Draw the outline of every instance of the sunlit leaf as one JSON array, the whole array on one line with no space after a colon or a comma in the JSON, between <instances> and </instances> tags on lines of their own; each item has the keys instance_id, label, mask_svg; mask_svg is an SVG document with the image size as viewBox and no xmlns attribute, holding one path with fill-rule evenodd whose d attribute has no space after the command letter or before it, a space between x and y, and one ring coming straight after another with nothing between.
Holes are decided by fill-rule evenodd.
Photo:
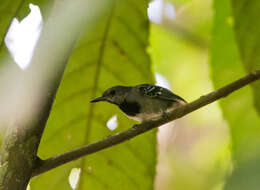
<instances>
[{"instance_id":1,"label":"sunlit leaf","mask_svg":"<svg viewBox=\"0 0 260 190\"><path fill-rule=\"evenodd\" d=\"M258 163L253 161L258 160L258 153L260 144L260 140L259 136L260 132L260 120L253 105L253 96L250 87L245 87L227 97L223 100L219 101L225 118L230 126L232 138L232 145L234 164L234 170L226 185L226 189L254 189L259 188L260 181L255 179L260 177L258 172L253 172L250 176L245 169L249 166L252 168L252 163ZM231 15L231 5L229 1L223 0L215 0L214 6L215 10L212 44L211 49L211 63L212 77L215 87L218 88L244 75L245 71L240 59L240 55L236 44L233 29L233 19ZM253 164L256 170L259 170L259 164ZM259 176L251 177L252 174L255 175ZM247 20L247 22L251 22L251 20Z\"/></svg>"},{"instance_id":2,"label":"sunlit leaf","mask_svg":"<svg viewBox=\"0 0 260 190\"><path fill-rule=\"evenodd\" d=\"M134 122L125 117L115 106L107 103L102 103L90 104L89 101L93 98L100 95L106 89L114 85L133 85L141 83L152 83L153 79L150 64L150 59L146 52L148 41L148 20L146 11L147 5L147 1L139 1L130 0L126 1L117 1L111 7L105 16L96 21L97 25L93 32L85 31L78 40L75 48L69 60L65 73L58 91L57 96L40 145L39 156L43 159L104 138L107 136L131 127ZM155 130L125 143L83 158L60 167L37 177L32 180L31 185L32 190L41 188L48 189L70 189L68 178L72 168L81 168L81 173L77 190L78 189L153 189L153 183L155 172L156 153L155 150L156 143ZM118 127L111 132L106 125L107 121L116 114L118 117Z\"/></svg>"}]
</instances>

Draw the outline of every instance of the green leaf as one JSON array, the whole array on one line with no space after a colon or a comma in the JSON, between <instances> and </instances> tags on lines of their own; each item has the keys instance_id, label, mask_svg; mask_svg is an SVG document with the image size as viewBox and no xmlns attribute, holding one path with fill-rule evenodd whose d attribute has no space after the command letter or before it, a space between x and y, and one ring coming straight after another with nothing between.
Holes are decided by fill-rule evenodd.
<instances>
[{"instance_id":1,"label":"green leaf","mask_svg":"<svg viewBox=\"0 0 260 190\"><path fill-rule=\"evenodd\" d=\"M253 172L249 175L245 169L249 167L259 170L259 164L253 164L254 168L251 163L257 163L259 152L260 140L259 136L260 132L260 119L253 105L253 96L250 87L245 87L220 101L220 105L224 116L229 125L232 138L232 147L234 163L234 170L226 185L226 189L258 189L260 184L259 180L254 179L259 178L259 172ZM213 34L211 48L211 67L212 79L216 89L233 81L246 74L241 63L240 56L235 39L233 28L233 19L231 15L231 2L224 0L215 0L214 5L215 13L213 29ZM257 176L253 177L251 175L255 175L257 173Z\"/></svg>"},{"instance_id":2,"label":"green leaf","mask_svg":"<svg viewBox=\"0 0 260 190\"><path fill-rule=\"evenodd\" d=\"M10 24L12 20L16 15L19 10L21 5L23 4L23 0L16 0L12 1L6 0L2 0L0 6L0 47L2 47L3 46L5 34L6 34Z\"/></svg>"},{"instance_id":3,"label":"green leaf","mask_svg":"<svg viewBox=\"0 0 260 190\"><path fill-rule=\"evenodd\" d=\"M13 59L8 51L8 50L5 44L4 39L7 33L13 19L15 18L19 20L20 21L30 13L29 4L32 3L39 6L43 18L47 18L49 12L50 6L54 2L51 0L25 0L27 1L21 0L17 0L11 1L7 0L3 0L0 4L0 70L4 64L9 66L15 64Z\"/></svg>"},{"instance_id":4,"label":"green leaf","mask_svg":"<svg viewBox=\"0 0 260 190\"><path fill-rule=\"evenodd\" d=\"M253 71L260 68L260 25L257 21L254 25L252 21L253 21L259 17L260 1L254 0L249 1L245 0L240 0L238 1L232 0L232 4L235 24L235 34L243 64L244 64L247 71ZM254 94L255 105L260 116L260 80L252 85Z\"/></svg>"},{"instance_id":5,"label":"green leaf","mask_svg":"<svg viewBox=\"0 0 260 190\"><path fill-rule=\"evenodd\" d=\"M54 0L26 0L22 1L25 2L21 5L21 9L16 16L18 20L21 20L29 14L30 12L29 4L31 4L39 6L44 22L48 17L52 7L54 6L55 2Z\"/></svg>"},{"instance_id":6,"label":"green leaf","mask_svg":"<svg viewBox=\"0 0 260 190\"><path fill-rule=\"evenodd\" d=\"M26 0L12 0L14 1L6 0L1 0L0 9L0 44L1 50L4 44L4 38L13 19L16 18L19 20L21 20L26 16L29 14L29 4L31 3L35 4L39 6L44 17L46 17L48 12L49 8L53 1L51 0Z\"/></svg>"},{"instance_id":7,"label":"green leaf","mask_svg":"<svg viewBox=\"0 0 260 190\"><path fill-rule=\"evenodd\" d=\"M139 1L130 0L126 1L116 1L109 10L103 17L96 21L96 26L93 32L85 31L78 40L75 48L70 58L53 106L41 143L39 151L39 156L44 159L54 155L68 151L86 144L99 140L123 130L131 127L134 122L124 116L116 106L106 103L102 103L90 104L89 101L96 96L100 96L103 91L108 88L115 85L134 85L142 83L153 83L153 76L151 70L150 59L146 51L148 44L148 34L149 24L146 11L147 5L147 1ZM62 166L32 179L31 184L31 189L70 189L68 179L70 172L72 168L81 168L81 174L78 189L153 189L156 159L156 131L152 131L127 142L103 151L94 154ZM118 116L118 128L111 132L106 126L107 121L115 114Z\"/></svg>"}]
</instances>

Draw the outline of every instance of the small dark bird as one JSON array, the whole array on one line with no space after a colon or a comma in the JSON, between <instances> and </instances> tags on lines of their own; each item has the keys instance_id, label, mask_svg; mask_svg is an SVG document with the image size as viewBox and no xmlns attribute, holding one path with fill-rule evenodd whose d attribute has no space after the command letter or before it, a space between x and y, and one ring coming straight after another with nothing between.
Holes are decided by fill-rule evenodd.
<instances>
[{"instance_id":1,"label":"small dark bird","mask_svg":"<svg viewBox=\"0 0 260 190\"><path fill-rule=\"evenodd\" d=\"M158 117L162 115L167 117L167 112L177 108L178 106L183 105L187 103L184 99L173 93L169 90L165 88L158 86L150 84L142 84L135 86L115 86L108 89L104 92L102 96L91 100L91 103L102 101L106 101L116 105L130 118L141 122L147 120Z\"/></svg>"}]
</instances>

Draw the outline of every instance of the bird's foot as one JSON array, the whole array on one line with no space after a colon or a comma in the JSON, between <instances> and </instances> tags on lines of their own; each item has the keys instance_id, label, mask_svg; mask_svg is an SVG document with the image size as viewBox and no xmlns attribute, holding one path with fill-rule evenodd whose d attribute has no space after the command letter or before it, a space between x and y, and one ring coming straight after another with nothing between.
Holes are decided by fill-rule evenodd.
<instances>
[{"instance_id":1,"label":"bird's foot","mask_svg":"<svg viewBox=\"0 0 260 190\"><path fill-rule=\"evenodd\" d=\"M162 115L164 119L165 117L165 119L169 120L169 117L165 110L162 110Z\"/></svg>"},{"instance_id":2,"label":"bird's foot","mask_svg":"<svg viewBox=\"0 0 260 190\"><path fill-rule=\"evenodd\" d=\"M41 166L43 162L43 161L40 157L36 156L35 159L35 167Z\"/></svg>"}]
</instances>

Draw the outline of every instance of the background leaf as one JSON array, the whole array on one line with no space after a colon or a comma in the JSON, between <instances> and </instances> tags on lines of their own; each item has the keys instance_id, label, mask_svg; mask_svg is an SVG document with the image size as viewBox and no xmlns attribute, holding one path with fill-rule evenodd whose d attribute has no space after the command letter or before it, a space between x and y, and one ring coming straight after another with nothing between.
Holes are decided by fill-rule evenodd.
<instances>
[{"instance_id":1,"label":"background leaf","mask_svg":"<svg viewBox=\"0 0 260 190\"><path fill-rule=\"evenodd\" d=\"M29 4L32 3L39 6L41 10L41 12L44 18L47 18L48 12L50 8L50 5L54 2L51 0L24 0L16 0L12 1L6 0L2 0L0 6L0 51L2 51L4 44L4 38L13 19L16 18L20 21L27 15L29 14Z\"/></svg>"},{"instance_id":2,"label":"background leaf","mask_svg":"<svg viewBox=\"0 0 260 190\"><path fill-rule=\"evenodd\" d=\"M160 127L158 135L158 159L156 183L156 189L161 190L170 190L168 189L180 190L187 189L198 190L221 189L230 161L230 154L228 146L229 142L229 138L227 126L223 120L218 104L216 102L207 106L169 124L170 126ZM193 101L204 94L214 90L209 78L207 51L201 49L200 47L186 41L186 39L182 39L173 32L158 25L152 24L150 37L151 41L151 55L155 70L167 78L172 87L172 91L179 95L189 102Z\"/></svg>"},{"instance_id":3,"label":"background leaf","mask_svg":"<svg viewBox=\"0 0 260 190\"><path fill-rule=\"evenodd\" d=\"M131 126L134 122L128 119L114 106L106 103L90 104L88 100L99 95L107 88L114 85L133 85L145 82L153 82L153 76L150 67L150 60L146 53L146 49L148 45L148 20L146 15L147 1L128 0L123 2L119 1L107 12L105 16L96 21L95 28L91 31L82 27L81 35L75 42L76 46L72 55L67 54L63 57L70 57L45 133L42 140L39 154L43 159L103 138L120 131ZM212 39L210 54L210 63L211 77L215 88L221 87L255 69L259 68L259 36L260 27L256 21L260 4L257 0L248 1L244 0L234 1L215 0L214 5L215 14L212 34L210 33L212 20L211 0L168 0L173 3L174 19L166 23L152 24L150 37L151 45L149 49L154 65L154 70L168 79L171 84L173 91L189 101L213 90L208 74L208 62L207 42ZM230 169L230 150L233 154L233 171L226 184L226 189L259 189L259 164L259 107L259 82L236 92L219 102L224 115L221 115L217 102L199 110L176 122L174 127L162 127L158 135L160 141L156 183L157 189L190 189L195 190L222 189L226 179L227 173ZM68 180L72 168L82 168L79 189L152 189L154 177L156 155L155 146L155 130L128 142L77 161L69 163L37 177L31 181L31 189L47 188L52 189L71 189ZM1 72L3 63L10 65L21 72L10 56L3 42L4 36L13 17L21 20L29 13L28 3L38 4L43 15L44 23L48 22L48 11L65 1L57 1L45 0L9 1L3 0L0 4L0 56ZM106 126L107 121L116 114L119 125L114 131L110 131ZM202 48L189 37L188 33L205 44ZM229 146L229 132L225 123L222 118L226 119L232 138L232 146ZM69 30L64 30L64 35L69 36L74 27ZM55 55L56 51L48 50L47 55ZM166 8L161 10L165 13L169 2L164 1ZM72 15L68 14L67 21L71 21ZM53 43L51 37L47 44ZM39 60L45 62L48 58ZM7 85L12 84L8 80Z\"/></svg>"},{"instance_id":4,"label":"background leaf","mask_svg":"<svg viewBox=\"0 0 260 190\"><path fill-rule=\"evenodd\" d=\"M253 95L249 86L242 89L232 94L228 97L220 101L220 105L222 109L224 118L226 119L230 127L232 139L232 146L234 165L234 170L231 176L227 182L226 189L259 189L259 177L259 172L253 172L253 170L249 176L248 167L258 170L259 168L256 161L259 157L258 156L260 141L259 137L260 129L260 120L253 105ZM240 55L235 40L233 29L233 19L231 15L231 2L223 0L215 0L214 4L215 12L211 50L211 70L213 82L216 88L218 88L244 75L245 73L240 59Z\"/></svg>"},{"instance_id":5,"label":"background leaf","mask_svg":"<svg viewBox=\"0 0 260 190\"><path fill-rule=\"evenodd\" d=\"M19 11L21 6L22 6L23 2L23 0L14 0L16 1L2 0L0 6L0 45L1 43L0 47L2 47L3 46L4 38L5 35L13 18L14 17L16 16L18 11Z\"/></svg>"},{"instance_id":6,"label":"background leaf","mask_svg":"<svg viewBox=\"0 0 260 190\"><path fill-rule=\"evenodd\" d=\"M253 71L260 68L260 25L258 24L252 24L254 20L259 17L260 1L252 1L240 0L238 1L232 0L232 4L234 19L235 27L234 29L236 38L243 63L245 67L248 72ZM255 105L260 116L260 82L258 81L252 85L253 87Z\"/></svg>"},{"instance_id":7,"label":"background leaf","mask_svg":"<svg viewBox=\"0 0 260 190\"><path fill-rule=\"evenodd\" d=\"M96 21L96 28L92 32L88 31L83 31L70 58L63 78L56 97L39 150L39 156L43 159L104 138L108 135L113 134L130 127L134 122L128 119L114 106L106 103L90 104L91 98L98 96L106 89L114 85L135 85L141 83L153 83L153 76L150 67L150 59L146 52L146 48L148 44L148 19L146 13L147 1L139 1L129 0L127 1L117 1L110 8L105 16ZM37 177L31 181L31 189L38 189L42 188L55 189L58 187L62 189L69 189L68 177L72 168L81 168L81 174L78 189L152 189L155 172L155 162L156 155L155 148L156 144L155 131L152 131L133 140L107 150L102 151L65 165ZM106 123L115 113L118 117L118 127L115 131L111 131L106 127Z\"/></svg>"}]
</instances>

